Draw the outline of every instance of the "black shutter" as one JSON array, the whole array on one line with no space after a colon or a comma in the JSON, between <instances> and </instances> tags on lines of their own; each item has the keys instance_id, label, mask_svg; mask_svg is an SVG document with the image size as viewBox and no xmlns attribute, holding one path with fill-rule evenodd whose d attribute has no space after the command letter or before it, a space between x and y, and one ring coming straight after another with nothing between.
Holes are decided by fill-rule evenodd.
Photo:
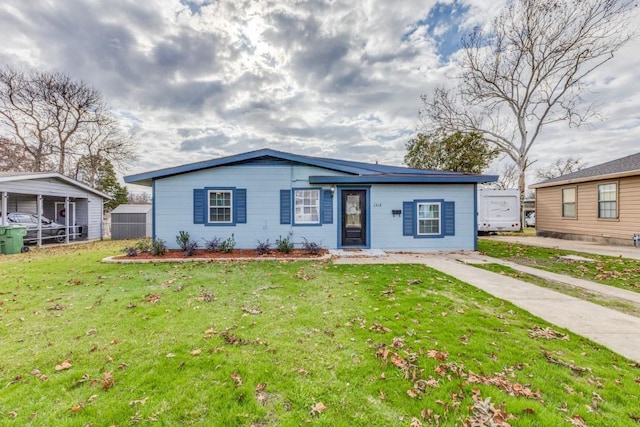
<instances>
[{"instance_id":1,"label":"black shutter","mask_svg":"<svg viewBox=\"0 0 640 427\"><path fill-rule=\"evenodd\" d=\"M291 224L291 199L292 197L291 190L280 190L280 224Z\"/></svg>"},{"instance_id":2,"label":"black shutter","mask_svg":"<svg viewBox=\"0 0 640 427\"><path fill-rule=\"evenodd\" d=\"M193 220L194 224L205 224L205 214L206 206L205 197L206 193L204 189L193 189Z\"/></svg>"},{"instance_id":3,"label":"black shutter","mask_svg":"<svg viewBox=\"0 0 640 427\"><path fill-rule=\"evenodd\" d=\"M442 216L443 224L443 231L445 236L451 236L455 235L455 202L451 201L443 203L443 218Z\"/></svg>"},{"instance_id":4,"label":"black shutter","mask_svg":"<svg viewBox=\"0 0 640 427\"><path fill-rule=\"evenodd\" d=\"M234 191L235 197L235 223L243 224L247 223L247 189L237 189Z\"/></svg>"},{"instance_id":5,"label":"black shutter","mask_svg":"<svg viewBox=\"0 0 640 427\"><path fill-rule=\"evenodd\" d=\"M323 224L333 224L333 191L326 189L322 190L321 207L321 216Z\"/></svg>"},{"instance_id":6,"label":"black shutter","mask_svg":"<svg viewBox=\"0 0 640 427\"><path fill-rule=\"evenodd\" d=\"M414 233L415 228L414 211L414 203L405 201L403 204L403 236L414 236L415 232Z\"/></svg>"}]
</instances>

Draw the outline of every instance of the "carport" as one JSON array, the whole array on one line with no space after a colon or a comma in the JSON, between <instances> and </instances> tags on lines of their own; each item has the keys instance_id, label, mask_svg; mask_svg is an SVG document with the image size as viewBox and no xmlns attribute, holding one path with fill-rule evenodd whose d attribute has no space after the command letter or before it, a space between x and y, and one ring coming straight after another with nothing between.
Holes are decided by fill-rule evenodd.
<instances>
[{"instance_id":1,"label":"carport","mask_svg":"<svg viewBox=\"0 0 640 427\"><path fill-rule=\"evenodd\" d=\"M80 182L58 173L27 173L0 172L0 193L2 197L0 224L9 225L7 214L15 212L35 214L38 218L36 243L40 246L47 240L43 235L41 218L45 217L58 223L64 225L66 231L64 237L66 243L79 239L94 240L103 238L103 216L104 200L112 197Z\"/></svg>"}]
</instances>

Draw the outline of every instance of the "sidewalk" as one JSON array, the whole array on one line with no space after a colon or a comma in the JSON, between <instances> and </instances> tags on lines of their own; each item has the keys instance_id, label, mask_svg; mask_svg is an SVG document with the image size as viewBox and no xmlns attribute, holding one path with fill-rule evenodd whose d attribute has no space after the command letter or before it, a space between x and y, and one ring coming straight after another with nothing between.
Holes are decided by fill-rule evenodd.
<instances>
[{"instance_id":1,"label":"sidewalk","mask_svg":"<svg viewBox=\"0 0 640 427\"><path fill-rule=\"evenodd\" d=\"M636 362L640 362L640 318L629 315L551 290L481 269L467 264L477 262L503 262L482 256L475 252L454 252L452 253L418 253L404 254L390 253L385 256L365 257L341 257L334 260L335 264L423 264L450 275L511 303L549 322L592 340ZM602 293L635 301L639 300L640 294L585 281L578 281L571 283L572 279L565 276L552 278L548 276L551 280L555 280L587 288ZM536 275L540 275L540 270L536 270Z\"/></svg>"}]
</instances>

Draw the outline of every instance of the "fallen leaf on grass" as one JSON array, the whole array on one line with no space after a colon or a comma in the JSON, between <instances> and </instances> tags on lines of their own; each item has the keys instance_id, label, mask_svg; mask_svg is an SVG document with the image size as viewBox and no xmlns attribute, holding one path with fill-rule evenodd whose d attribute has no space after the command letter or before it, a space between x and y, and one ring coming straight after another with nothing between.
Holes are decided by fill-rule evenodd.
<instances>
[{"instance_id":1,"label":"fallen leaf on grass","mask_svg":"<svg viewBox=\"0 0 640 427\"><path fill-rule=\"evenodd\" d=\"M565 340L569 340L569 336L558 332L548 327L544 328L537 326L535 326L529 329L529 336L532 338L555 339Z\"/></svg>"},{"instance_id":2,"label":"fallen leaf on grass","mask_svg":"<svg viewBox=\"0 0 640 427\"><path fill-rule=\"evenodd\" d=\"M201 354L202 350L200 349L196 349L192 350L190 354L193 356L196 356Z\"/></svg>"},{"instance_id":3,"label":"fallen leaf on grass","mask_svg":"<svg viewBox=\"0 0 640 427\"><path fill-rule=\"evenodd\" d=\"M130 402L129 403L130 406L138 405L142 405L146 404L148 397L144 397L144 398L136 400L134 400Z\"/></svg>"},{"instance_id":4,"label":"fallen leaf on grass","mask_svg":"<svg viewBox=\"0 0 640 427\"><path fill-rule=\"evenodd\" d=\"M584 420L580 415L573 415L572 417L567 419L573 426L580 427L588 427L588 426Z\"/></svg>"},{"instance_id":5,"label":"fallen leaf on grass","mask_svg":"<svg viewBox=\"0 0 640 427\"><path fill-rule=\"evenodd\" d=\"M111 371L107 371L103 373L102 382L102 389L106 391L113 387L114 383L114 380L112 376L112 372Z\"/></svg>"},{"instance_id":6,"label":"fallen leaf on grass","mask_svg":"<svg viewBox=\"0 0 640 427\"><path fill-rule=\"evenodd\" d=\"M447 352L443 352L436 350L430 350L426 353L428 357L433 358L437 360L442 361L446 360L448 358L448 354Z\"/></svg>"},{"instance_id":7,"label":"fallen leaf on grass","mask_svg":"<svg viewBox=\"0 0 640 427\"><path fill-rule=\"evenodd\" d=\"M70 359L66 359L61 363L60 364L55 366L55 371L60 371L70 369L72 366L71 361Z\"/></svg>"},{"instance_id":8,"label":"fallen leaf on grass","mask_svg":"<svg viewBox=\"0 0 640 427\"><path fill-rule=\"evenodd\" d=\"M84 402L80 402L76 405L74 405L71 407L71 411L75 413L77 413L81 411L84 407Z\"/></svg>"},{"instance_id":9,"label":"fallen leaf on grass","mask_svg":"<svg viewBox=\"0 0 640 427\"><path fill-rule=\"evenodd\" d=\"M234 372L231 376L231 378L235 386L238 387L242 386L243 382L241 376L236 372Z\"/></svg>"},{"instance_id":10,"label":"fallen leaf on grass","mask_svg":"<svg viewBox=\"0 0 640 427\"><path fill-rule=\"evenodd\" d=\"M313 415L318 415L325 411L327 408L322 402L318 402L314 404L313 404L311 408L310 414Z\"/></svg>"}]
</instances>

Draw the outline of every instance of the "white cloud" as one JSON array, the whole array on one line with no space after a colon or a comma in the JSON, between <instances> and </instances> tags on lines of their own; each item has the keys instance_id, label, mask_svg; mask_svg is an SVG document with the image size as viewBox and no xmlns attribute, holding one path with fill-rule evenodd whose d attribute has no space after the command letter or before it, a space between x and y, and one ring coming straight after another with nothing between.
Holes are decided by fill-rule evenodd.
<instances>
[{"instance_id":1,"label":"white cloud","mask_svg":"<svg viewBox=\"0 0 640 427\"><path fill-rule=\"evenodd\" d=\"M103 93L129 129L134 130L143 148L140 161L128 172L133 173L266 147L299 153L396 164L402 163L405 144L419 126L420 95L447 81L455 70L453 63L444 63L436 41L422 30L436 0L410 0L399 2L328 0L291 1L217 0L152 0L143 2L82 0L33 2L9 0L0 3L0 25L3 29L0 63L16 66L57 69L94 86ZM640 68L640 59L634 53L640 44L637 39L591 78L593 93L584 98L598 104L606 121L595 122L591 129L572 129L563 124L547 129L531 154L541 164L554 161L558 157L579 154L591 164L636 152L640 123L640 85L633 71ZM448 0L440 3L452 8L460 32L483 24L504 5L505 0ZM441 22L431 22L432 30L454 29L443 16Z\"/></svg>"}]
</instances>

